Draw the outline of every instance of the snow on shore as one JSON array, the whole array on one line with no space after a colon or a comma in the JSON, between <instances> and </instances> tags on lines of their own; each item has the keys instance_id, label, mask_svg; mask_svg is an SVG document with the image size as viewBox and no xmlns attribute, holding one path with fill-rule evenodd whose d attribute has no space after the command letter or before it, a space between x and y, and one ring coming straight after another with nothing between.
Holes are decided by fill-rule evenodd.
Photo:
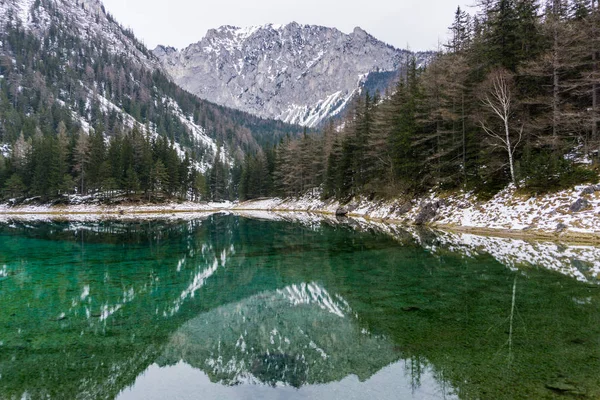
<instances>
[{"instance_id":1,"label":"snow on shore","mask_svg":"<svg viewBox=\"0 0 600 400\"><path fill-rule=\"evenodd\" d=\"M366 218L358 216L350 219L338 219L334 214L340 205L336 202L322 202L318 199L306 197L298 200L266 199L238 204L232 203L193 203L135 206L115 206L111 207L83 205L65 207L31 206L12 208L0 205L0 222L67 220L71 222L87 224L101 220L135 220L162 219L184 221L205 218L215 213L232 213L248 218L299 223L311 229L321 229L322 224L343 224L354 230L377 232L391 236L403 244L408 240L420 245L437 256L449 251L470 258L482 255L489 255L507 267L526 275L528 268L545 268L587 283L600 284L600 247L589 245L576 245L545 240L525 240L521 238L490 236L470 233L423 229L406 224L396 224L397 220L388 216L397 216L402 206L394 202L380 204L360 202L352 214L363 212ZM486 218L498 218L491 226L504 226L502 221L515 224L533 220L529 212L515 217L516 221L502 214L500 206L487 208L489 204L494 204L494 199L483 207L468 203L455 203L466 199L446 199L441 214L448 210L454 212L439 221L457 221L469 211L471 216L476 213L478 219L470 219L479 224ZM568 215L572 224L581 223L594 228L598 216L590 210L577 213L552 211L559 215ZM545 198L540 203L551 202L556 205L560 201L565 208L569 202L581 194L575 190L560 200ZM408 221L418 213L420 206L415 201L411 210L401 215ZM517 201L513 204L504 205L509 211L523 207L523 203L530 204L531 200ZM552 222L544 221L546 225L540 223L536 226L552 226ZM424 203L438 200L428 198L420 201ZM568 222L569 218L554 216ZM543 213L532 206L534 212ZM592 221L580 221L589 217ZM593 205L596 200L590 199Z\"/></svg>"},{"instance_id":2,"label":"snow on shore","mask_svg":"<svg viewBox=\"0 0 600 400\"><path fill-rule=\"evenodd\" d=\"M309 193L302 197L293 199L267 198L238 203L229 202L215 203L176 203L161 205L130 205L106 206L74 201L68 206L29 205L13 207L0 204L0 219L6 219L6 215L27 214L67 214L132 215L178 213L199 213L229 211L240 213L267 211L308 212L326 214L334 214L341 209L350 216L410 225L420 220L424 224L438 227L495 230L516 233L539 233L548 234L600 236L600 186L579 186L572 189L546 195L527 197L520 196L514 187L508 187L488 201L479 201L472 193L462 192L446 196L433 193L427 196L412 200L400 199L385 201L369 201L365 199L356 199L345 205L336 200L322 201L318 192Z\"/></svg>"},{"instance_id":3,"label":"snow on shore","mask_svg":"<svg viewBox=\"0 0 600 400\"><path fill-rule=\"evenodd\" d=\"M139 205L132 204L111 206L94 204L73 204L66 206L36 205L27 205L12 207L6 204L0 205L0 222L13 219L26 220L39 220L64 219L80 221L92 221L105 218L116 219L146 219L163 218L167 216L188 219L193 218L198 214L216 213L233 208L232 202L204 203L182 202L184 203L151 204Z\"/></svg>"},{"instance_id":4,"label":"snow on shore","mask_svg":"<svg viewBox=\"0 0 600 400\"><path fill-rule=\"evenodd\" d=\"M518 232L529 232L600 235L600 186L580 186L572 189L546 195L527 197L518 196L515 187L508 187L486 202L478 201L473 194L464 192L447 196L431 194L429 196L409 201L400 199L391 201L368 201L362 198L344 205L336 201L321 201L317 195L309 195L296 199L266 199L243 202L233 207L234 210L292 211L305 211L335 214L338 209L345 208L350 216L401 223L407 225L414 224L418 216L428 207L434 211L427 223L432 226L488 229Z\"/></svg>"}]
</instances>

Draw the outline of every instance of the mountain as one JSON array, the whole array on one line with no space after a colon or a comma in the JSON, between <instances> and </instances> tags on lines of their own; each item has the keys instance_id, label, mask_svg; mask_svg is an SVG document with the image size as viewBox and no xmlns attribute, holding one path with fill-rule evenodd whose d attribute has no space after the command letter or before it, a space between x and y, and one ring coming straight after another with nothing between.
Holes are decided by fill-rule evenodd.
<instances>
[{"instance_id":1,"label":"mountain","mask_svg":"<svg viewBox=\"0 0 600 400\"><path fill-rule=\"evenodd\" d=\"M0 146L6 155L22 133L25 141L39 134L44 136L56 133L61 122L65 125L68 133L74 135L79 131L102 130L107 138L135 128L152 138L168 138L183 160L184 153L190 153L199 171L208 171L220 149L223 161L232 162L233 158L281 136L297 132L300 128L262 119L239 111L215 105L191 95L171 81L158 60L129 30L122 27L107 11L99 0L0 0Z\"/></svg>"},{"instance_id":2,"label":"mountain","mask_svg":"<svg viewBox=\"0 0 600 400\"><path fill-rule=\"evenodd\" d=\"M166 70L177 84L204 99L261 116L310 127L318 126L324 120L341 112L353 96L364 87L383 89L390 85L401 67L412 53L395 48L380 41L358 27L348 35L336 29L319 26L303 25L294 22L287 25L269 25L247 28L225 26L210 30L202 40L180 51L170 47L158 46L154 51ZM417 61L420 65L425 62L430 53L416 53Z\"/></svg>"},{"instance_id":3,"label":"mountain","mask_svg":"<svg viewBox=\"0 0 600 400\"><path fill-rule=\"evenodd\" d=\"M244 384L300 387L308 385L321 385L340 381L349 376L357 376L360 381L364 382L387 366L398 361L401 356L389 338L372 334L360 326L357 316L341 296L331 294L320 284L310 282L290 285L282 289L263 292L246 298L241 301L217 307L188 321L173 334L156 363L161 366L176 365L182 361L196 369L204 371L212 381L228 386ZM261 321L249 325L248 321Z\"/></svg>"}]
</instances>

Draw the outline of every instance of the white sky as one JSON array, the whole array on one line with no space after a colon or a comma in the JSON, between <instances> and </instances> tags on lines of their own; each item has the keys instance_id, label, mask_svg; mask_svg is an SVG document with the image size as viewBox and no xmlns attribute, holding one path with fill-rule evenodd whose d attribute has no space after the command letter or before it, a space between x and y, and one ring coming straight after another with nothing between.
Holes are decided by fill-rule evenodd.
<instances>
[{"instance_id":1,"label":"white sky","mask_svg":"<svg viewBox=\"0 0 600 400\"><path fill-rule=\"evenodd\" d=\"M149 0L103 0L107 10L124 26L132 28L135 34L151 49L160 44L173 46L181 49L203 38L207 30L225 25L231 25L243 27L268 23L283 24L295 21L301 24L310 24L334 27L349 34L358 25L377 38L396 47L414 50L427 50L437 48L438 41L444 42L447 37L447 28L452 22L457 5L470 12L474 11L470 6L475 0L286 0Z\"/></svg>"}]
</instances>

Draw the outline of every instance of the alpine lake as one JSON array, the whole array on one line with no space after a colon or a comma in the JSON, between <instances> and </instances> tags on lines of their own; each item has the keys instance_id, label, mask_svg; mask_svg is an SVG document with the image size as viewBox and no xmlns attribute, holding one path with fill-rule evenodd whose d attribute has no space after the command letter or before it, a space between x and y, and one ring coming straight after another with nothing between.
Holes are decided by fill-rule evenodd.
<instances>
[{"instance_id":1,"label":"alpine lake","mask_svg":"<svg viewBox=\"0 0 600 400\"><path fill-rule=\"evenodd\" d=\"M600 399L600 248L589 245L570 245L425 230L306 215L203 215L136 220L68 221L4 220L0 225L0 399L481 399Z\"/></svg>"}]
</instances>

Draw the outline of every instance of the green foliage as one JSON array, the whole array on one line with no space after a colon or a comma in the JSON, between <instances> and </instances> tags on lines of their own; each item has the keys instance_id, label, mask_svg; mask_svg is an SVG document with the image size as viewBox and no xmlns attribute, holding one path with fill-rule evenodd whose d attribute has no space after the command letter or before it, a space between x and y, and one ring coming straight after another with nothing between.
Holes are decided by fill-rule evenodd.
<instances>
[{"instance_id":1,"label":"green foliage","mask_svg":"<svg viewBox=\"0 0 600 400\"><path fill-rule=\"evenodd\" d=\"M597 172L574 165L565 159L567 153L592 154L600 147L598 96L600 56L594 49L600 45L600 29L596 29L600 10L578 1L570 12L565 6L542 9L535 0L493 0L483 2L479 14L472 18L458 8L451 29L451 37L447 52L436 54L425 68L418 68L410 58L403 62L400 78L395 90L381 101L371 99L368 94L355 100L340 129L327 128L323 135L315 137L313 147L316 157L305 157L302 150L306 139L284 141L277 149L278 161L274 174L280 195L298 195L314 188L321 188L323 197L345 199L358 194L385 197L422 193L431 189L444 190L469 189L482 198L491 197L511 182L525 182L526 191L554 190L597 179ZM323 173L306 180L303 171L313 171L311 164ZM508 91L497 90L495 76L505 83ZM496 106L502 102L509 105L504 116Z\"/></svg>"},{"instance_id":2,"label":"green foliage","mask_svg":"<svg viewBox=\"0 0 600 400\"><path fill-rule=\"evenodd\" d=\"M40 38L10 20L0 22L0 73L4 78L0 80L0 144L13 144L22 138L21 143L31 147L31 154L20 153L0 176L1 185L12 172L20 172L27 194L51 197L73 191L75 185L78 193L89 193L101 190L113 192L123 189L129 192L143 191L149 197L156 179L151 175L158 159L162 162L168 176L168 186L160 189L170 196L188 198L195 195L192 190L197 175L189 176L192 165L212 165L217 155L213 148L202 141L197 141L187 125L192 122L205 128L205 133L228 149L228 154L235 157L247 152L253 152L285 135L298 133L299 128L279 121L267 120L206 102L181 89L159 70L147 70L137 60L109 51L111 44L100 36L84 40L70 27L69 16L60 13L52 2L40 0L40 7L45 7L53 17L47 32ZM232 196L228 171L219 171L218 198ZM145 55L153 57L142 43L138 41L130 30L121 28L122 33L133 41L134 46ZM174 148L174 141L189 152L182 159ZM87 130L83 120L90 122L89 138L81 140L80 131ZM154 142L141 136L154 130L160 138ZM134 118L133 129L130 121L125 113Z\"/></svg>"},{"instance_id":3,"label":"green foliage","mask_svg":"<svg viewBox=\"0 0 600 400\"><path fill-rule=\"evenodd\" d=\"M161 138L152 139L143 135L137 129L125 134L117 133L107 144L102 134L94 131L91 135L81 132L69 138L62 136L37 136L29 142L16 142L13 146L13 156L8 164L0 157L0 183L2 183L4 197L13 197L26 195L37 196L49 199L65 194L96 194L103 197L110 197L121 194L132 195L142 194L149 200L160 198L172 198L198 200L207 198L207 190L204 176L192 167L189 157L180 159L175 149L169 141ZM17 153L20 148L28 149L21 160ZM226 167L221 164L221 174L226 178L227 174ZM221 187L226 195L226 180L221 182Z\"/></svg>"},{"instance_id":4,"label":"green foliage","mask_svg":"<svg viewBox=\"0 0 600 400\"><path fill-rule=\"evenodd\" d=\"M22 178L17 174L13 174L5 183L4 188L4 192L6 196L13 197L17 197L25 195L26 187L23 182Z\"/></svg>"},{"instance_id":5,"label":"green foliage","mask_svg":"<svg viewBox=\"0 0 600 400\"><path fill-rule=\"evenodd\" d=\"M473 17L458 9L454 16L447 52L434 55L427 67L417 66L415 59L402 60L396 88L382 98L366 93L354 99L339 127L327 126L320 135L307 131L297 137L298 128L206 103L178 87L159 71L148 71L130 58L113 54L101 37L85 42L67 28L68 22L58 12L46 36L40 39L9 21L0 31L0 75L0 143L11 144L12 156L0 164L0 186L18 175L23 186L13 185L25 194L52 197L67 193L139 194L148 199L160 197L214 200L248 199L267 196L297 196L318 188L324 197L348 198L357 194L372 197L422 193L431 189L452 190L466 187L484 197L494 194L512 180L510 165L514 167L516 184L524 180L527 191L553 190L596 179L595 172L574 165L564 158L575 149L590 156L600 147L598 96L600 77L600 38L598 2L575 1L552 1L543 10L535 0L492 0L483 2L478 14ZM494 94L488 82L498 70L506 70L511 79L510 108L505 124L483 101ZM206 133L219 143L217 150L195 139L186 125L190 121L206 128ZM508 148L494 132L506 132L515 140ZM90 93L91 88L118 108L108 107ZM147 52L130 31L122 29L140 51ZM83 132L80 117L92 123L90 132ZM232 165L223 157L224 149L236 159ZM204 175L195 170L196 165L210 166ZM137 121L124 121L119 108ZM174 143L190 150L182 156ZM388 82L390 75L372 77ZM54 8L51 2L42 1L44 7ZM369 87L380 88L376 81Z\"/></svg>"},{"instance_id":6,"label":"green foliage","mask_svg":"<svg viewBox=\"0 0 600 400\"><path fill-rule=\"evenodd\" d=\"M544 193L556 191L569 188L579 184L588 183L595 183L599 180L597 172L577 165L570 161L549 151L541 151L529 157L525 172L526 177L524 190L535 193Z\"/></svg>"}]
</instances>

